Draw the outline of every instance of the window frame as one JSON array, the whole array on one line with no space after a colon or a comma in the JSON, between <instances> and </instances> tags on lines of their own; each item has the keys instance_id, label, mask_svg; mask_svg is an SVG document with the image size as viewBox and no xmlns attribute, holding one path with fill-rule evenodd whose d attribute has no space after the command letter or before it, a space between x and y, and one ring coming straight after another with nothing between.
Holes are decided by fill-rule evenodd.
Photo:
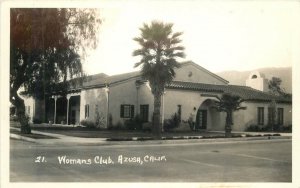
<instances>
[{"instance_id":1,"label":"window frame","mask_svg":"<svg viewBox=\"0 0 300 188\"><path fill-rule=\"evenodd\" d=\"M143 122L148 122L149 120L149 104L144 104L140 105L140 118L141 118Z\"/></svg>"},{"instance_id":2,"label":"window frame","mask_svg":"<svg viewBox=\"0 0 300 188\"><path fill-rule=\"evenodd\" d=\"M128 104L121 104L120 109L120 117L123 118L133 118L134 116L134 105ZM126 109L126 114L125 112Z\"/></svg>"},{"instance_id":3,"label":"window frame","mask_svg":"<svg viewBox=\"0 0 300 188\"><path fill-rule=\"evenodd\" d=\"M279 125L283 125L284 123L284 108L278 108L277 111L277 124Z\"/></svg>"},{"instance_id":4,"label":"window frame","mask_svg":"<svg viewBox=\"0 0 300 188\"><path fill-rule=\"evenodd\" d=\"M177 113L179 120L180 122L182 118L182 106L183 105L179 104L177 106Z\"/></svg>"},{"instance_id":5,"label":"window frame","mask_svg":"<svg viewBox=\"0 0 300 188\"><path fill-rule=\"evenodd\" d=\"M271 125L275 124L275 117L274 112L275 114L275 109L272 107L268 107L268 124Z\"/></svg>"},{"instance_id":6,"label":"window frame","mask_svg":"<svg viewBox=\"0 0 300 188\"><path fill-rule=\"evenodd\" d=\"M260 125L264 125L264 107L257 107L257 124Z\"/></svg>"}]
</instances>

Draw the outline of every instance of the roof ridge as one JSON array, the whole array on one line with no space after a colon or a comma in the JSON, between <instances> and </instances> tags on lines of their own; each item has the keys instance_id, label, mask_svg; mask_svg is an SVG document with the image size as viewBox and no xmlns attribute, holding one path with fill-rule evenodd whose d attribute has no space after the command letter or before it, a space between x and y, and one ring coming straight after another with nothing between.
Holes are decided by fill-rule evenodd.
<instances>
[{"instance_id":1,"label":"roof ridge","mask_svg":"<svg viewBox=\"0 0 300 188\"><path fill-rule=\"evenodd\" d=\"M172 84L172 82L177 83L175 82L180 83L184 83L199 84L205 85L220 86L228 86L225 84L226 85L222 84L211 84L207 83L195 82L181 81L173 80L175 81L171 81Z\"/></svg>"},{"instance_id":2,"label":"roof ridge","mask_svg":"<svg viewBox=\"0 0 300 188\"><path fill-rule=\"evenodd\" d=\"M200 69L201 69L211 75L215 77L220 80L225 81L223 82L229 83L229 81L228 81L214 73L203 67L196 63L192 61L184 61L186 62L181 62L181 65L186 65L191 64L195 66Z\"/></svg>"},{"instance_id":3,"label":"roof ridge","mask_svg":"<svg viewBox=\"0 0 300 188\"><path fill-rule=\"evenodd\" d=\"M122 73L111 75L107 75L107 77L119 76L128 74L137 73L141 71L132 71L130 72Z\"/></svg>"}]
</instances>

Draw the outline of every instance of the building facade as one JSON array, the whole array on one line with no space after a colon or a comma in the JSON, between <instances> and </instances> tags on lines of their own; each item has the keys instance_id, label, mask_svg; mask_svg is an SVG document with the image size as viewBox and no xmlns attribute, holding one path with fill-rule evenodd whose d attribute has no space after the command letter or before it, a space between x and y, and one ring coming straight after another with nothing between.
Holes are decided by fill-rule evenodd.
<instances>
[{"instance_id":1,"label":"building facade","mask_svg":"<svg viewBox=\"0 0 300 188\"><path fill-rule=\"evenodd\" d=\"M261 73L255 71L251 74L246 82L246 86L241 86L231 85L224 79L196 64L192 62L184 62L180 68L176 69L176 76L172 83L166 86L164 94L162 97L161 116L162 121L169 119L176 113L180 116L180 120L183 126L188 126L187 122L192 120L197 128L205 130L224 130L226 113L222 112L218 112L213 106L215 99L213 95L221 96L224 93L231 93L239 96L245 100L242 105L248 109L234 112L234 120L233 131L244 131L248 126L253 125L265 126L269 124L271 120L274 121L271 117L271 104L276 104L276 121L283 126L287 126L292 124L292 100L269 94L266 87L267 81ZM40 112L36 115L34 111L30 111L31 120L41 117L44 112L46 122L58 124L73 124L79 125L83 120L88 121L100 121L103 128L110 126L121 125L127 120L131 119L138 115L145 122L152 122L152 117L154 100L148 82L143 80L139 72L133 72L111 76L101 74L90 76L87 79L82 85L72 89L64 96L54 94L45 102L36 102L32 99L25 99L25 105Z\"/></svg>"}]
</instances>

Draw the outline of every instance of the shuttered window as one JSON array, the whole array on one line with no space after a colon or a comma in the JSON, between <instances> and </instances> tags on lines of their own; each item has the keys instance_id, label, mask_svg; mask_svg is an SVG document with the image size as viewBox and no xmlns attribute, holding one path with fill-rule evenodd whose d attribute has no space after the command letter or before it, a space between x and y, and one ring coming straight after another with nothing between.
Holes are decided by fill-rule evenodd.
<instances>
[{"instance_id":1,"label":"shuttered window","mask_svg":"<svg viewBox=\"0 0 300 188\"><path fill-rule=\"evenodd\" d=\"M141 118L143 122L148 122L149 112L149 105L140 105L140 118Z\"/></svg>"},{"instance_id":2,"label":"shuttered window","mask_svg":"<svg viewBox=\"0 0 300 188\"><path fill-rule=\"evenodd\" d=\"M121 105L120 110L120 117L123 118L133 118L134 116L134 105L123 104L125 105Z\"/></svg>"},{"instance_id":3,"label":"shuttered window","mask_svg":"<svg viewBox=\"0 0 300 188\"><path fill-rule=\"evenodd\" d=\"M277 122L279 126L280 125L283 125L284 119L284 109L282 108L278 108L277 112L278 114L277 113L278 119L277 120L279 121Z\"/></svg>"},{"instance_id":4,"label":"shuttered window","mask_svg":"<svg viewBox=\"0 0 300 188\"><path fill-rule=\"evenodd\" d=\"M258 115L257 113L258 125L264 125L264 107L258 107L257 109Z\"/></svg>"},{"instance_id":5,"label":"shuttered window","mask_svg":"<svg viewBox=\"0 0 300 188\"><path fill-rule=\"evenodd\" d=\"M275 123L275 116L274 112L275 114L275 109L271 107L269 107L268 110L268 124L270 125L274 125Z\"/></svg>"}]
</instances>

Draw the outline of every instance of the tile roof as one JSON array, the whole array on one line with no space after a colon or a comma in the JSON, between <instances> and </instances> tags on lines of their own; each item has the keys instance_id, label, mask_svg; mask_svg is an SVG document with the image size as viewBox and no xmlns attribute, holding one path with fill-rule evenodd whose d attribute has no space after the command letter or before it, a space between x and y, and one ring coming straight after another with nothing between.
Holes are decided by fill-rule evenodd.
<instances>
[{"instance_id":1,"label":"tile roof","mask_svg":"<svg viewBox=\"0 0 300 188\"><path fill-rule=\"evenodd\" d=\"M97 74L86 76L86 80L89 81L97 79L102 79L106 77L108 77L108 75L104 73L99 73Z\"/></svg>"},{"instance_id":2,"label":"tile roof","mask_svg":"<svg viewBox=\"0 0 300 188\"><path fill-rule=\"evenodd\" d=\"M208 92L223 93L232 93L239 96L245 100L252 101L270 101L274 99L279 102L283 102L290 103L292 102L291 98L286 98L277 96L251 88L251 87L235 85L226 85L228 84L220 85L210 84L198 83L178 81L173 81L165 88L174 89L188 90ZM104 87L107 85L111 85L135 78L137 78L137 80L141 80L141 75L140 71L132 72L121 74L109 76L103 73L98 74L89 76L86 77L86 81L84 81L83 85L76 89L86 89ZM191 63L194 64L193 62L184 62L183 65L186 65ZM229 81L223 80L227 82ZM77 88L72 88L75 89Z\"/></svg>"},{"instance_id":3,"label":"tile roof","mask_svg":"<svg viewBox=\"0 0 300 188\"><path fill-rule=\"evenodd\" d=\"M136 72L132 72L121 74L109 76L103 73L102 73L95 75L87 76L91 78L89 79L87 80L89 81L84 82L82 88L105 87L104 86L107 84L112 84L128 80L135 77L140 77L141 75L140 71L134 71ZM197 68L202 70L206 72L212 76L226 83L228 83L228 81L213 73L205 69L199 65L191 61L185 61L187 62L183 62L179 63L183 66L190 65L190 64L196 66Z\"/></svg>"},{"instance_id":4,"label":"tile roof","mask_svg":"<svg viewBox=\"0 0 300 188\"><path fill-rule=\"evenodd\" d=\"M101 77L84 82L82 88L87 88L100 87L104 87L104 86L113 84L128 80L134 78L140 77L141 76L140 71L135 71L137 72L133 72L121 74L109 76Z\"/></svg>"},{"instance_id":5,"label":"tile roof","mask_svg":"<svg viewBox=\"0 0 300 188\"><path fill-rule=\"evenodd\" d=\"M274 99L279 102L285 102L290 103L293 101L289 98L286 98L273 95L269 93L263 92L246 86L230 85L216 85L210 84L196 83L186 82L174 81L167 85L167 88L172 89L181 89L186 90L201 91L206 92L227 93L231 93L239 96L245 100L250 101L270 101Z\"/></svg>"}]
</instances>

